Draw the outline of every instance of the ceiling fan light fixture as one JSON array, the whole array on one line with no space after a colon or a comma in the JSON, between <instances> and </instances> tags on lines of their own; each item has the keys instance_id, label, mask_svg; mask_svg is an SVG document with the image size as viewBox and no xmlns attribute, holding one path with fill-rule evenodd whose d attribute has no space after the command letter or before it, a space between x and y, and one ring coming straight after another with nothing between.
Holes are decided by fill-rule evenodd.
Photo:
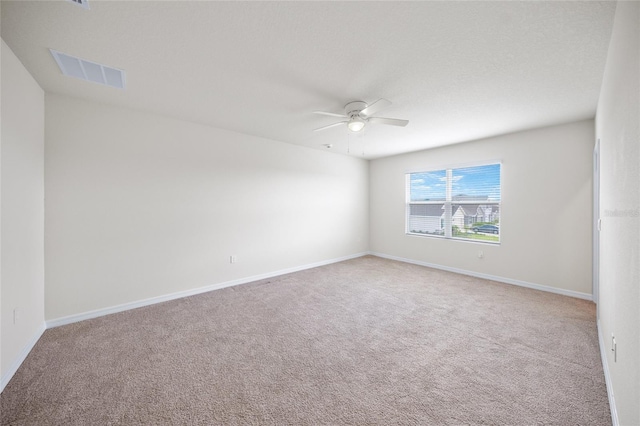
<instances>
[{"instance_id":1,"label":"ceiling fan light fixture","mask_svg":"<svg viewBox=\"0 0 640 426\"><path fill-rule=\"evenodd\" d=\"M348 123L348 129L353 132L357 132L361 131L364 127L365 126L365 122L362 118L358 117L353 117Z\"/></svg>"}]
</instances>

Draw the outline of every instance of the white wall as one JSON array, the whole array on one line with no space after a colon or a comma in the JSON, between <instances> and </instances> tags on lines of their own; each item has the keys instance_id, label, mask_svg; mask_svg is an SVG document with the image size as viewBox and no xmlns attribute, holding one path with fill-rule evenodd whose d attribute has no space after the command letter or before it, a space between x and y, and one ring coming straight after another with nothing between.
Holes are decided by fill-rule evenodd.
<instances>
[{"instance_id":1,"label":"white wall","mask_svg":"<svg viewBox=\"0 0 640 426\"><path fill-rule=\"evenodd\" d=\"M506 279L526 284L548 287L563 292L588 298L592 294L591 251L592 150L594 138L594 122L589 120L580 122L528 131L466 143L375 160L370 163L370 244L372 252ZM501 245L493 245L428 237L405 235L405 172L484 162L495 160L502 161ZM478 250L484 251L484 259L478 259Z\"/></svg>"},{"instance_id":2,"label":"white wall","mask_svg":"<svg viewBox=\"0 0 640 426\"><path fill-rule=\"evenodd\" d=\"M106 106L51 94L46 94L46 235L46 319L51 320L159 296L361 253L368 249L368 163L363 160L240 134L150 114ZM229 255L238 255L238 263L230 264Z\"/></svg>"},{"instance_id":3,"label":"white wall","mask_svg":"<svg viewBox=\"0 0 640 426\"><path fill-rule=\"evenodd\" d=\"M3 40L1 50L1 123L1 207L1 323L1 382L0 389L4 387L44 329L44 179L43 175L44 159L44 93ZM14 309L18 309L18 318L14 325Z\"/></svg>"},{"instance_id":4,"label":"white wall","mask_svg":"<svg viewBox=\"0 0 640 426\"><path fill-rule=\"evenodd\" d=\"M601 172L600 213L602 220L600 252L600 282L599 313L600 329L605 346L606 362L610 375L616 411L621 425L640 425L640 128L640 2L618 2L614 25L596 118L596 134L601 142ZM617 338L617 363L610 349L611 334Z\"/></svg>"}]
</instances>

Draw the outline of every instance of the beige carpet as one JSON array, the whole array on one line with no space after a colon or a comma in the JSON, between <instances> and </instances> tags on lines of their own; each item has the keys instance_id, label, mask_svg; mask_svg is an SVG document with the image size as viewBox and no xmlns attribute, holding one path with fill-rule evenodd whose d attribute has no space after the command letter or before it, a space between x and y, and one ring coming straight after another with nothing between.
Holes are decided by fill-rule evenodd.
<instances>
[{"instance_id":1,"label":"beige carpet","mask_svg":"<svg viewBox=\"0 0 640 426\"><path fill-rule=\"evenodd\" d=\"M373 257L362 258L47 330L0 397L2 424L20 425L247 424L385 424L455 425L470 424L513 425L611 425L609 409L598 346L594 303Z\"/></svg>"}]
</instances>

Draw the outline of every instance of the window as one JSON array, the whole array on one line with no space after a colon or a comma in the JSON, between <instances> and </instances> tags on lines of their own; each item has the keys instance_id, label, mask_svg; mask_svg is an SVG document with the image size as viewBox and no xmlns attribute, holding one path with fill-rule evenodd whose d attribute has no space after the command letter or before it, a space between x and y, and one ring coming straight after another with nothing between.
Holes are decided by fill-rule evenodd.
<instances>
[{"instance_id":1,"label":"window","mask_svg":"<svg viewBox=\"0 0 640 426\"><path fill-rule=\"evenodd\" d=\"M501 163L456 168L410 173L406 174L407 210L406 233L414 235L421 235L495 243L500 243Z\"/></svg>"}]
</instances>

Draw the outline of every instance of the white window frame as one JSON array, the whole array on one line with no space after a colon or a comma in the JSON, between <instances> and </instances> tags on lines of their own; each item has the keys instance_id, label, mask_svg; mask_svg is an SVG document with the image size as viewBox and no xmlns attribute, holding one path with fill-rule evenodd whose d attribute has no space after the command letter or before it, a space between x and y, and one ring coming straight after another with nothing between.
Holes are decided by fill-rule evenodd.
<instances>
[{"instance_id":1,"label":"white window frame","mask_svg":"<svg viewBox=\"0 0 640 426\"><path fill-rule=\"evenodd\" d=\"M497 205L500 217L500 223L502 220L502 171L503 169L501 161L489 161L491 162L474 163L461 165L423 169L405 172L405 204L406 208L405 215L405 234L412 236L437 238L486 244L500 245L502 238L502 228L498 236L498 241L490 241L478 240L462 237L457 237L452 235L452 205L469 205L476 204ZM499 201L488 201L485 203L480 203L476 200L453 200L453 171L457 169L485 166L489 165L500 165L500 191L501 195ZM441 172L445 171L446 182L445 201L411 201L411 175L419 173ZM414 232L410 229L410 213L411 205L444 205L444 234L442 235Z\"/></svg>"}]
</instances>

